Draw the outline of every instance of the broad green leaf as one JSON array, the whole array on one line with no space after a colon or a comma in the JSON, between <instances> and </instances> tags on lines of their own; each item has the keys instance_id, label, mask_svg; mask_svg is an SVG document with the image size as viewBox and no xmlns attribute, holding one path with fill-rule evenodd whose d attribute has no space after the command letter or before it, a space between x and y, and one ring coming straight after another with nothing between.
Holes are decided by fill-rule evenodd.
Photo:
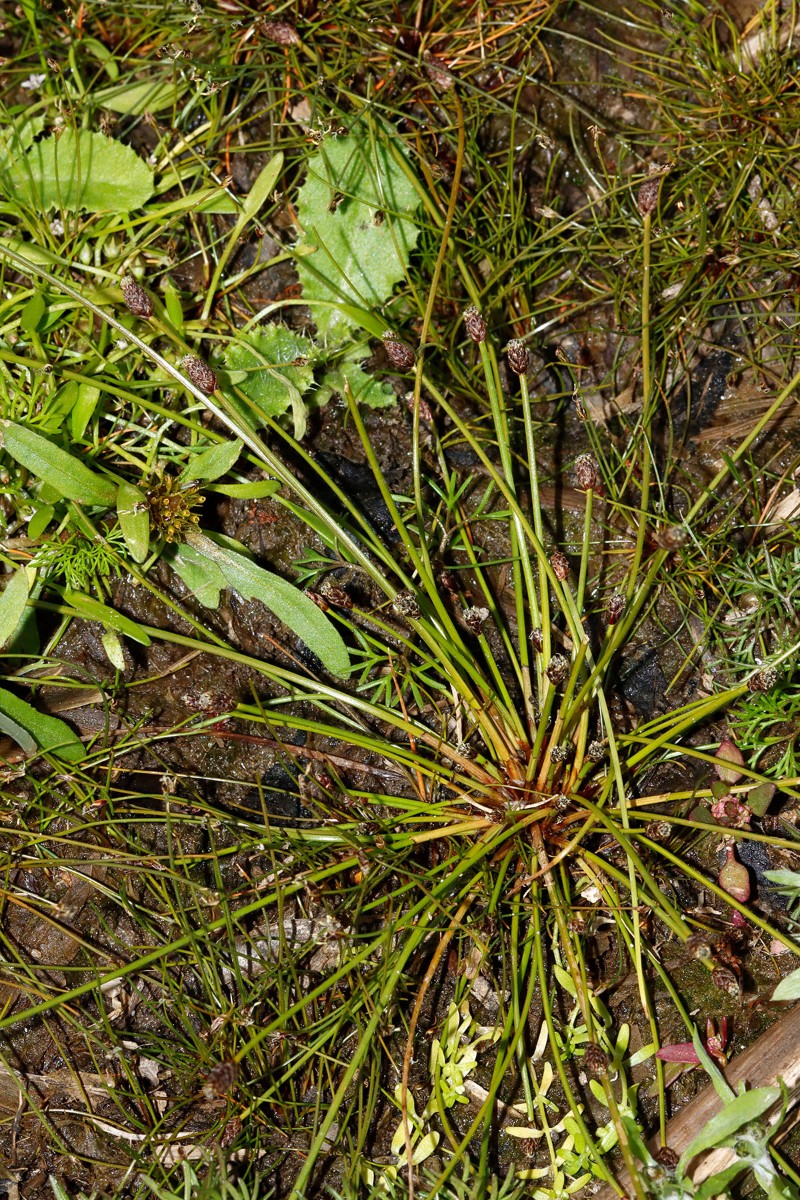
<instances>
[{"instance_id":1,"label":"broad green leaf","mask_svg":"<svg viewBox=\"0 0 800 1200\"><path fill-rule=\"evenodd\" d=\"M26 567L20 567L9 577L8 581L0 594L0 648L5 647L12 640L25 612L27 602L30 592L30 581Z\"/></svg>"},{"instance_id":2,"label":"broad green leaf","mask_svg":"<svg viewBox=\"0 0 800 1200\"><path fill-rule=\"evenodd\" d=\"M307 180L298 194L297 211L303 231L296 263L305 301L310 303L319 334L325 340L339 340L357 325L350 310L379 309L391 295L395 285L403 279L419 232L412 219L421 199L413 181L396 160L392 147L404 158L406 153L400 138L369 138L363 131L341 138L327 139L308 163Z\"/></svg>"},{"instance_id":3,"label":"broad green leaf","mask_svg":"<svg viewBox=\"0 0 800 1200\"><path fill-rule=\"evenodd\" d=\"M18 462L38 478L55 489L56 493L64 498L90 505L110 507L115 503L117 486L114 481L96 473L79 460L32 429L9 421L0 421L0 436L7 452Z\"/></svg>"},{"instance_id":4,"label":"broad green leaf","mask_svg":"<svg viewBox=\"0 0 800 1200\"><path fill-rule=\"evenodd\" d=\"M112 86L101 89L92 93L92 99L96 104L113 112L133 116L140 116L146 111L157 113L175 104L179 95L175 80L151 80Z\"/></svg>"},{"instance_id":5,"label":"broad green leaf","mask_svg":"<svg viewBox=\"0 0 800 1200\"><path fill-rule=\"evenodd\" d=\"M685 1150L678 1166L678 1172L683 1173L688 1165L695 1156L707 1149L727 1144L727 1140L743 1126L758 1119L770 1108L780 1100L781 1092L779 1087L764 1087L749 1090L731 1100L723 1109L709 1120L698 1135Z\"/></svg>"},{"instance_id":6,"label":"broad green leaf","mask_svg":"<svg viewBox=\"0 0 800 1200\"><path fill-rule=\"evenodd\" d=\"M75 440L81 439L85 433L86 427L93 416L100 398L100 389L92 384L80 383L78 387L78 396L70 414L70 428L72 436Z\"/></svg>"},{"instance_id":7,"label":"broad green leaf","mask_svg":"<svg viewBox=\"0 0 800 1200\"><path fill-rule=\"evenodd\" d=\"M119 671L124 671L125 667L125 661L123 647L118 635L114 630L108 629L101 636L101 641L107 656L112 665Z\"/></svg>"},{"instance_id":8,"label":"broad green leaf","mask_svg":"<svg viewBox=\"0 0 800 1200\"><path fill-rule=\"evenodd\" d=\"M37 430L49 435L57 432L61 429L67 416L73 409L79 397L79 384L73 380L67 380L47 402L37 422Z\"/></svg>"},{"instance_id":9,"label":"broad green leaf","mask_svg":"<svg viewBox=\"0 0 800 1200\"><path fill-rule=\"evenodd\" d=\"M29 753L38 748L42 752L49 752L69 762L81 761L86 755L85 748L70 727L58 718L42 713L6 689L0 688L0 727ZM21 730L25 738L23 742L18 735Z\"/></svg>"},{"instance_id":10,"label":"broad green leaf","mask_svg":"<svg viewBox=\"0 0 800 1200\"><path fill-rule=\"evenodd\" d=\"M224 575L216 564L187 544L168 548L164 556L200 604L215 610L219 605L222 591L228 586Z\"/></svg>"},{"instance_id":11,"label":"broad green leaf","mask_svg":"<svg viewBox=\"0 0 800 1200\"><path fill-rule=\"evenodd\" d=\"M253 403L253 407L245 407L239 400L237 404L251 423L262 424L265 418L278 416L292 408L295 420L295 437L306 419L302 397L314 385L313 361L319 352L313 342L281 325L273 324L239 337L228 346L225 355L225 363L231 375L231 380Z\"/></svg>"},{"instance_id":12,"label":"broad green leaf","mask_svg":"<svg viewBox=\"0 0 800 1200\"><path fill-rule=\"evenodd\" d=\"M729 1187L739 1175L747 1169L747 1163L737 1159L722 1170L712 1175L703 1181L694 1193L694 1200L709 1200L709 1198L729 1194Z\"/></svg>"},{"instance_id":13,"label":"broad green leaf","mask_svg":"<svg viewBox=\"0 0 800 1200\"><path fill-rule=\"evenodd\" d=\"M772 996L772 1001L782 1001L795 1000L800 998L800 967L780 981L774 990Z\"/></svg>"},{"instance_id":14,"label":"broad green leaf","mask_svg":"<svg viewBox=\"0 0 800 1200\"><path fill-rule=\"evenodd\" d=\"M179 335L183 335L184 323L184 317L182 305L178 290L170 278L166 282L164 292L164 299L166 310L170 323Z\"/></svg>"},{"instance_id":15,"label":"broad green leaf","mask_svg":"<svg viewBox=\"0 0 800 1200\"><path fill-rule=\"evenodd\" d=\"M215 484L210 486L208 490L212 492L239 499L258 499L270 497L280 491L281 485L280 480L271 479L239 484Z\"/></svg>"},{"instance_id":16,"label":"broad green leaf","mask_svg":"<svg viewBox=\"0 0 800 1200\"><path fill-rule=\"evenodd\" d=\"M28 524L28 535L33 541L37 540L47 527L54 516L55 510L54 506L48 504L44 504L39 507L31 518Z\"/></svg>"},{"instance_id":17,"label":"broad green leaf","mask_svg":"<svg viewBox=\"0 0 800 1200\"><path fill-rule=\"evenodd\" d=\"M119 68L115 56L111 50L98 40L91 37L82 38L81 46L83 50L92 54L104 67L112 81L116 81L119 76Z\"/></svg>"},{"instance_id":18,"label":"broad green leaf","mask_svg":"<svg viewBox=\"0 0 800 1200\"><path fill-rule=\"evenodd\" d=\"M132 148L98 133L83 129L78 133L69 128L59 135L50 135L32 146L25 156L9 173L12 180L16 180L16 189L44 209L59 208L76 211L123 213L142 207L153 194L153 173Z\"/></svg>"},{"instance_id":19,"label":"broad green leaf","mask_svg":"<svg viewBox=\"0 0 800 1200\"><path fill-rule=\"evenodd\" d=\"M315 603L294 585L261 567L239 554L219 546L198 530L187 530L187 542L217 565L230 586L244 597L259 600L305 643L331 674L342 676L349 673L350 663L346 645L335 627Z\"/></svg>"},{"instance_id":20,"label":"broad green leaf","mask_svg":"<svg viewBox=\"0 0 800 1200\"><path fill-rule=\"evenodd\" d=\"M412 1154L412 1165L418 1165L423 1162L433 1154L439 1144L440 1136L438 1132L432 1131L425 1135L415 1147Z\"/></svg>"},{"instance_id":21,"label":"broad green leaf","mask_svg":"<svg viewBox=\"0 0 800 1200\"><path fill-rule=\"evenodd\" d=\"M140 563L146 558L149 549L150 531L149 509L146 496L140 488L126 481L122 481L118 487L116 504L119 523L127 547L135 562Z\"/></svg>"},{"instance_id":22,"label":"broad green leaf","mask_svg":"<svg viewBox=\"0 0 800 1200\"><path fill-rule=\"evenodd\" d=\"M269 196L274 190L283 167L284 156L282 152L278 152L265 165L254 182L243 202L241 219L237 224L242 226L255 217Z\"/></svg>"},{"instance_id":23,"label":"broad green leaf","mask_svg":"<svg viewBox=\"0 0 800 1200\"><path fill-rule=\"evenodd\" d=\"M44 297L40 292L35 292L24 305L20 315L20 326L24 332L30 334L38 328L46 311L46 305Z\"/></svg>"},{"instance_id":24,"label":"broad green leaf","mask_svg":"<svg viewBox=\"0 0 800 1200\"><path fill-rule=\"evenodd\" d=\"M241 452L243 444L241 440L237 440L230 442L218 442L199 454L192 457L182 472L180 478L185 483L195 480L206 481L212 481L220 477L230 470L237 460Z\"/></svg>"},{"instance_id":25,"label":"broad green leaf","mask_svg":"<svg viewBox=\"0 0 800 1200\"><path fill-rule=\"evenodd\" d=\"M86 594L65 588L63 595L66 603L85 619L100 622L109 628L125 635L140 644L147 646L152 642L149 635L134 621L107 605Z\"/></svg>"}]
</instances>

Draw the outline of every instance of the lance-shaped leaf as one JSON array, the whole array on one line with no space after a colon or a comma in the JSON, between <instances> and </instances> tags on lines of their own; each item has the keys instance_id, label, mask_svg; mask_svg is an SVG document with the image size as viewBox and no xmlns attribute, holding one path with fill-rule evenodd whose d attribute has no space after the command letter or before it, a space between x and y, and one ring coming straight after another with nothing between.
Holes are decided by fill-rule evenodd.
<instances>
[{"instance_id":1,"label":"lance-shaped leaf","mask_svg":"<svg viewBox=\"0 0 800 1200\"><path fill-rule=\"evenodd\" d=\"M0 596L0 647L5 647L12 639L24 615L30 590L30 582L26 567L19 567L10 577Z\"/></svg>"},{"instance_id":2,"label":"lance-shaped leaf","mask_svg":"<svg viewBox=\"0 0 800 1200\"><path fill-rule=\"evenodd\" d=\"M196 480L209 482L223 476L236 462L241 452L243 444L241 440L237 440L230 442L221 442L214 445L195 456L188 462L181 474L181 482L184 483Z\"/></svg>"},{"instance_id":3,"label":"lance-shaped leaf","mask_svg":"<svg viewBox=\"0 0 800 1200\"><path fill-rule=\"evenodd\" d=\"M246 598L258 599L301 639L331 673L338 676L346 675L350 669L349 655L345 643L331 622L313 602L293 584L259 566L242 555L219 546L198 530L189 529L186 534L187 543L218 567L229 586Z\"/></svg>"},{"instance_id":4,"label":"lance-shaped leaf","mask_svg":"<svg viewBox=\"0 0 800 1200\"><path fill-rule=\"evenodd\" d=\"M117 494L117 515L126 546L135 562L142 563L148 554L150 528L149 511L145 494L136 486L123 480L119 486Z\"/></svg>"},{"instance_id":5,"label":"lance-shaped leaf","mask_svg":"<svg viewBox=\"0 0 800 1200\"><path fill-rule=\"evenodd\" d=\"M15 740L28 754L37 749L42 752L48 752L73 763L82 760L87 752L72 729L58 718L40 712L27 702L22 700L6 689L0 687L0 729Z\"/></svg>"},{"instance_id":6,"label":"lance-shaped leaf","mask_svg":"<svg viewBox=\"0 0 800 1200\"><path fill-rule=\"evenodd\" d=\"M43 482L51 486L64 498L90 505L110 507L116 502L117 482L93 471L88 466L31 428L8 421L0 421L0 436L8 454Z\"/></svg>"},{"instance_id":7,"label":"lance-shaped leaf","mask_svg":"<svg viewBox=\"0 0 800 1200\"><path fill-rule=\"evenodd\" d=\"M101 622L107 627L125 635L145 646L150 645L150 637L138 624L109 606L81 592L65 589L64 600L82 617L88 620Z\"/></svg>"}]
</instances>

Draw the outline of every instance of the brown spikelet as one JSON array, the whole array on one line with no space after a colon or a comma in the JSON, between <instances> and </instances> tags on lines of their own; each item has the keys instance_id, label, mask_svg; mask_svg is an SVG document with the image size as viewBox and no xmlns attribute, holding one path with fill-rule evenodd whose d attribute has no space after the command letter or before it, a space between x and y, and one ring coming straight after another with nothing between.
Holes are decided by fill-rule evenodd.
<instances>
[{"instance_id":1,"label":"brown spikelet","mask_svg":"<svg viewBox=\"0 0 800 1200\"><path fill-rule=\"evenodd\" d=\"M487 329L486 322L479 310L476 306L472 305L467 308L464 313L464 325L468 335L473 342L480 343L484 341L486 337Z\"/></svg>"},{"instance_id":2,"label":"brown spikelet","mask_svg":"<svg viewBox=\"0 0 800 1200\"><path fill-rule=\"evenodd\" d=\"M529 361L529 352L523 341L515 339L508 343L506 350L507 362L510 370L519 377L525 375L528 369Z\"/></svg>"},{"instance_id":3,"label":"brown spikelet","mask_svg":"<svg viewBox=\"0 0 800 1200\"><path fill-rule=\"evenodd\" d=\"M186 355L181 363L181 368L194 386L207 395L211 395L217 388L217 379L215 373L208 364L198 357L191 355Z\"/></svg>"},{"instance_id":4,"label":"brown spikelet","mask_svg":"<svg viewBox=\"0 0 800 1200\"><path fill-rule=\"evenodd\" d=\"M416 362L416 356L413 348L391 333L386 333L383 338L383 345L390 363L396 370L408 371L413 368Z\"/></svg>"},{"instance_id":5,"label":"brown spikelet","mask_svg":"<svg viewBox=\"0 0 800 1200\"><path fill-rule=\"evenodd\" d=\"M147 293L133 277L127 275L121 282L121 290L126 307L135 316L141 318L149 318L153 312L153 304Z\"/></svg>"}]
</instances>

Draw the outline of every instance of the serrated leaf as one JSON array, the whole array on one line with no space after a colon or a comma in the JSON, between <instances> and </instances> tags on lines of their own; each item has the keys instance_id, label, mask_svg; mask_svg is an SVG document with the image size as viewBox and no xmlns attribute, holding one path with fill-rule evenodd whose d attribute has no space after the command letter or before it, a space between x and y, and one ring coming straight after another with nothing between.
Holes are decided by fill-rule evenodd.
<instances>
[{"instance_id":1,"label":"serrated leaf","mask_svg":"<svg viewBox=\"0 0 800 1200\"><path fill-rule=\"evenodd\" d=\"M696 1155L710 1148L725 1145L728 1139L743 1126L759 1118L781 1098L780 1087L765 1087L752 1089L734 1097L723 1109L709 1120L698 1135L685 1150L678 1166L679 1174L684 1172L686 1167Z\"/></svg>"},{"instance_id":2,"label":"serrated leaf","mask_svg":"<svg viewBox=\"0 0 800 1200\"><path fill-rule=\"evenodd\" d=\"M218 609L222 591L229 585L219 567L190 546L184 545L170 548L164 556L200 604L211 609Z\"/></svg>"},{"instance_id":3,"label":"serrated leaf","mask_svg":"<svg viewBox=\"0 0 800 1200\"><path fill-rule=\"evenodd\" d=\"M133 116L139 116L148 111L155 114L177 103L178 91L175 79L168 80L150 80L107 87L92 93L92 98L95 103L113 112Z\"/></svg>"},{"instance_id":4,"label":"serrated leaf","mask_svg":"<svg viewBox=\"0 0 800 1200\"><path fill-rule=\"evenodd\" d=\"M28 754L37 749L42 752L51 753L70 762L82 761L86 754L85 748L70 727L58 718L40 712L27 702L20 699L8 690L0 688L0 728L20 744ZM20 740L20 731L25 740Z\"/></svg>"},{"instance_id":5,"label":"serrated leaf","mask_svg":"<svg viewBox=\"0 0 800 1200\"><path fill-rule=\"evenodd\" d=\"M774 990L772 996L772 1001L786 1001L800 999L800 967L780 981Z\"/></svg>"},{"instance_id":6,"label":"serrated leaf","mask_svg":"<svg viewBox=\"0 0 800 1200\"><path fill-rule=\"evenodd\" d=\"M198 530L188 530L186 535L188 544L218 566L228 584L244 597L259 600L305 643L331 674L342 676L349 673L350 663L346 645L333 624L309 598L294 585L239 554L219 546Z\"/></svg>"},{"instance_id":7,"label":"serrated leaf","mask_svg":"<svg viewBox=\"0 0 800 1200\"><path fill-rule=\"evenodd\" d=\"M140 644L147 646L151 644L150 636L134 621L92 597L70 589L64 589L64 601L73 608L84 619L103 623L107 627L123 634Z\"/></svg>"},{"instance_id":8,"label":"serrated leaf","mask_svg":"<svg viewBox=\"0 0 800 1200\"><path fill-rule=\"evenodd\" d=\"M252 402L253 407L239 404L251 424L258 426L268 417L277 417L289 410L293 410L296 437L302 436L305 419L305 408L302 398L314 383L312 360L318 353L317 347L308 339L276 324L249 333L230 343L225 354L225 362L234 383Z\"/></svg>"},{"instance_id":9,"label":"serrated leaf","mask_svg":"<svg viewBox=\"0 0 800 1200\"><path fill-rule=\"evenodd\" d=\"M19 567L10 577L0 595L0 648L5 647L13 638L25 612L27 602L30 592L30 582L26 567Z\"/></svg>"},{"instance_id":10,"label":"serrated leaf","mask_svg":"<svg viewBox=\"0 0 800 1200\"><path fill-rule=\"evenodd\" d=\"M55 489L56 493L65 498L86 504L110 507L115 503L117 488L115 482L97 474L79 460L30 428L10 422L0 421L0 436L7 452L18 462L38 478Z\"/></svg>"},{"instance_id":11,"label":"serrated leaf","mask_svg":"<svg viewBox=\"0 0 800 1200\"><path fill-rule=\"evenodd\" d=\"M241 452L243 444L241 440L230 442L224 442L216 443L206 450L192 457L181 473L180 479L184 483L195 480L206 481L212 481L224 475L236 462Z\"/></svg>"},{"instance_id":12,"label":"serrated leaf","mask_svg":"<svg viewBox=\"0 0 800 1200\"><path fill-rule=\"evenodd\" d=\"M419 231L411 218L421 201L415 185L396 160L387 139L353 134L346 137L326 140L317 154L309 158L307 178L298 195L297 212L303 231L296 263L305 301L310 303L319 334L325 339L340 339L357 324L348 308L361 310L380 307L390 296L396 284L403 279ZM398 137L391 143L403 157L406 153Z\"/></svg>"},{"instance_id":13,"label":"serrated leaf","mask_svg":"<svg viewBox=\"0 0 800 1200\"><path fill-rule=\"evenodd\" d=\"M118 519L126 546L135 562L140 563L146 558L149 549L150 531L149 509L146 496L140 488L126 481L121 481L118 488L116 502Z\"/></svg>"},{"instance_id":14,"label":"serrated leaf","mask_svg":"<svg viewBox=\"0 0 800 1200\"><path fill-rule=\"evenodd\" d=\"M323 406L335 392L344 397L348 387L356 402L362 405L373 408L383 408L395 404L397 398L391 386L385 382L365 372L354 362L340 361L325 372L321 379L319 388L314 395L315 406Z\"/></svg>"},{"instance_id":15,"label":"serrated leaf","mask_svg":"<svg viewBox=\"0 0 800 1200\"><path fill-rule=\"evenodd\" d=\"M210 486L208 491L239 499L260 499L270 497L278 492L282 486L279 480L272 479L238 484L215 484Z\"/></svg>"},{"instance_id":16,"label":"serrated leaf","mask_svg":"<svg viewBox=\"0 0 800 1200\"><path fill-rule=\"evenodd\" d=\"M125 667L125 661L123 647L118 635L114 630L106 629L101 638L102 645L111 664L119 671L124 671Z\"/></svg>"},{"instance_id":17,"label":"serrated leaf","mask_svg":"<svg viewBox=\"0 0 800 1200\"><path fill-rule=\"evenodd\" d=\"M61 208L72 211L124 213L143 206L153 194L153 173L132 148L100 134L83 129L77 132L69 128L59 135L51 135L34 144L23 158L9 173L11 180L16 182L16 189L44 209Z\"/></svg>"}]
</instances>

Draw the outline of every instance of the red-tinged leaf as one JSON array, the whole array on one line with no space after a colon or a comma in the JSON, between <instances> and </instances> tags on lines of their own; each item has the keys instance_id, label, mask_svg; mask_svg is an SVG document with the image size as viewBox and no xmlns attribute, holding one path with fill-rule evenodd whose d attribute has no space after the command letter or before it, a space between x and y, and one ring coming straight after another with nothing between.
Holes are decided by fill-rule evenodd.
<instances>
[{"instance_id":1,"label":"red-tinged leaf","mask_svg":"<svg viewBox=\"0 0 800 1200\"><path fill-rule=\"evenodd\" d=\"M716 754L716 770L719 778L731 785L741 778L742 774L741 768L745 766L745 760L740 750L731 740L726 738L722 741Z\"/></svg>"},{"instance_id":2,"label":"red-tinged leaf","mask_svg":"<svg viewBox=\"0 0 800 1200\"><path fill-rule=\"evenodd\" d=\"M662 1061L683 1064L699 1065L700 1061L696 1050L691 1042L666 1045L657 1051L656 1057Z\"/></svg>"}]
</instances>

